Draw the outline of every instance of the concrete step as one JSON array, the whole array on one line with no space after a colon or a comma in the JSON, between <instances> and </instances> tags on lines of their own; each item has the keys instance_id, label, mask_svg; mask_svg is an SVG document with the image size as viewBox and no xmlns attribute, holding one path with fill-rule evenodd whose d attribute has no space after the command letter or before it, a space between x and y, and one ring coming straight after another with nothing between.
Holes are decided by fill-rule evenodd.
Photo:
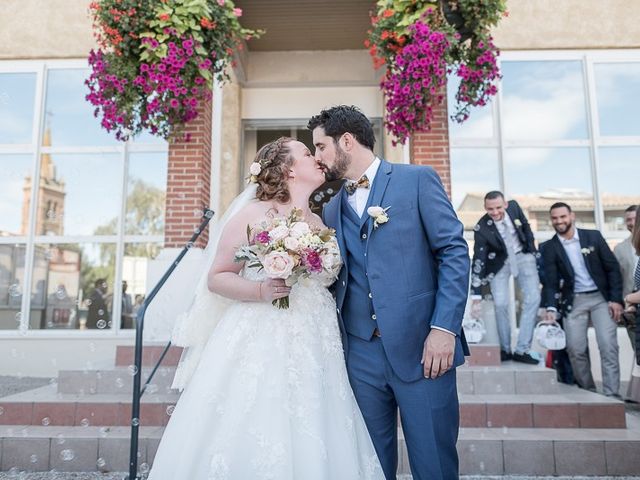
<instances>
[{"instance_id":1,"label":"concrete step","mask_svg":"<svg viewBox=\"0 0 640 480\"><path fill-rule=\"evenodd\" d=\"M165 348L166 344L150 343L152 344L145 344L143 349L142 362L142 367L154 367ZM135 365L135 347L132 345L118 345L116 351L116 357L115 362L117 367L129 367ZM177 366L183 350L181 347L171 346L162 362L161 366L166 367L173 367Z\"/></svg>"},{"instance_id":2,"label":"concrete step","mask_svg":"<svg viewBox=\"0 0 640 480\"><path fill-rule=\"evenodd\" d=\"M548 394L503 394L495 395L487 394L459 395L460 405L460 427L497 428L589 428L622 429L626 428L624 402L572 387L560 385L564 393Z\"/></svg>"},{"instance_id":3,"label":"concrete step","mask_svg":"<svg viewBox=\"0 0 640 480\"><path fill-rule=\"evenodd\" d=\"M517 475L560 475L567 476L590 475L607 475L612 476L637 475L640 470L640 418L628 416L627 422L630 428L610 430L596 429L513 429L461 428L457 447L460 460L460 474L465 475L504 475L509 477ZM12 469L23 471L97 471L108 472L128 470L130 428L124 427L50 427L18 425L10 427L0 427L0 452L3 472ZM138 459L141 472L147 472L152 464L164 427L141 427ZM410 474L406 444L400 428L399 433L399 474Z\"/></svg>"},{"instance_id":4,"label":"concrete step","mask_svg":"<svg viewBox=\"0 0 640 480\"><path fill-rule=\"evenodd\" d=\"M503 428L461 428L457 446L460 462L460 475L498 475L513 479L522 474L528 477L541 476L635 476L640 475L640 417L627 415L627 429L593 429ZM399 473L404 474L410 473L404 438L400 436L399 442L400 458Z\"/></svg>"},{"instance_id":5,"label":"concrete step","mask_svg":"<svg viewBox=\"0 0 640 480\"><path fill-rule=\"evenodd\" d=\"M38 389L0 398L0 425L68 426L127 426L131 424L131 394L58 394L56 385L49 385ZM179 393L146 393L142 398L140 424L146 426L165 426L179 397Z\"/></svg>"},{"instance_id":6,"label":"concrete step","mask_svg":"<svg viewBox=\"0 0 640 480\"><path fill-rule=\"evenodd\" d=\"M500 355L500 349L499 345L487 344L471 344L469 345L471 356L467 358L467 364L470 366L498 366L501 364Z\"/></svg>"},{"instance_id":7,"label":"concrete step","mask_svg":"<svg viewBox=\"0 0 640 480\"><path fill-rule=\"evenodd\" d=\"M500 357L500 348L498 345L484 344L469 345L471 356L467 358L467 364L471 366L498 366L501 364ZM152 367L154 366L164 350L166 344L161 344L153 343L144 345L143 352L142 365ZM116 352L116 366L125 367L135 364L134 359L135 346L131 345L118 345ZM182 347L171 346L167 354L163 360L162 366L168 367L177 366L179 360L182 353Z\"/></svg>"},{"instance_id":8,"label":"concrete step","mask_svg":"<svg viewBox=\"0 0 640 480\"><path fill-rule=\"evenodd\" d=\"M58 375L58 393L69 394L108 394L129 393L133 392L133 376L135 372L135 366L129 367L119 367L108 370L61 370ZM148 393L172 393L171 385L176 371L176 367L160 367L156 372L152 381L147 388ZM142 386L151 372L151 368L142 368Z\"/></svg>"},{"instance_id":9,"label":"concrete step","mask_svg":"<svg viewBox=\"0 0 640 480\"><path fill-rule=\"evenodd\" d=\"M557 393L562 391L556 379L556 371L540 366L510 363L499 366L463 366L458 369L457 376L459 393L470 394L476 393L485 394L498 394ZM132 392L134 366L118 367L108 370L63 370L58 373L58 393L93 394L115 394ZM159 367L149 387L149 393L172 393L171 384L176 371L176 367ZM143 368L143 385L150 373L151 367Z\"/></svg>"},{"instance_id":10,"label":"concrete step","mask_svg":"<svg viewBox=\"0 0 640 480\"><path fill-rule=\"evenodd\" d=\"M457 369L457 384L459 394L546 394L563 393L566 386L557 382L555 370L546 368L542 365L532 365L510 362L506 362L499 366L473 366L465 365Z\"/></svg>"},{"instance_id":11,"label":"concrete step","mask_svg":"<svg viewBox=\"0 0 640 480\"><path fill-rule=\"evenodd\" d=\"M550 394L460 394L461 426L497 428L505 427L568 428L625 428L624 415L624 403L573 387L561 385L562 393ZM14 425L19 424L53 426L128 426L131 420L131 394L59 394L54 384L39 388L0 399L0 425ZM147 426L162 426L166 424L179 397L178 392L146 394L142 397L140 424Z\"/></svg>"},{"instance_id":12,"label":"concrete step","mask_svg":"<svg viewBox=\"0 0 640 480\"><path fill-rule=\"evenodd\" d=\"M1 471L12 471L42 472L54 469L60 472L126 472L129 468L130 435L131 429L127 427L43 427L21 425L10 427L0 427L0 435ZM148 473L164 429L163 427L140 427L138 458L139 472Z\"/></svg>"}]
</instances>

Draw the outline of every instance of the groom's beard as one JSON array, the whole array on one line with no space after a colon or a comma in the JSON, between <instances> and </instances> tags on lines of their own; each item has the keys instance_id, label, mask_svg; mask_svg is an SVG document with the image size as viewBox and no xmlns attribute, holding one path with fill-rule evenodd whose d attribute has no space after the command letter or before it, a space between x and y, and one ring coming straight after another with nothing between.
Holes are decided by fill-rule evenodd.
<instances>
[{"instance_id":1,"label":"groom's beard","mask_svg":"<svg viewBox=\"0 0 640 480\"><path fill-rule=\"evenodd\" d=\"M325 177L327 182L329 182L340 179L344 178L345 175L350 165L351 161L350 156L336 144L336 156L334 164L332 167L325 170Z\"/></svg>"}]
</instances>

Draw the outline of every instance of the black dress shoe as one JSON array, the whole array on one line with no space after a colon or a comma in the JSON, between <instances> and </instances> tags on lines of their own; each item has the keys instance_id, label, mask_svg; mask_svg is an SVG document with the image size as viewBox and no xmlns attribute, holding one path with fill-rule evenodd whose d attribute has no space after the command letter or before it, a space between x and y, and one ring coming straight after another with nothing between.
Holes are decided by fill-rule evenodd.
<instances>
[{"instance_id":1,"label":"black dress shoe","mask_svg":"<svg viewBox=\"0 0 640 480\"><path fill-rule=\"evenodd\" d=\"M528 353L520 354L516 352L515 351L512 355L512 359L517 362L525 363L526 364L536 365L540 362Z\"/></svg>"},{"instance_id":2,"label":"black dress shoe","mask_svg":"<svg viewBox=\"0 0 640 480\"><path fill-rule=\"evenodd\" d=\"M505 361L512 360L512 354L508 352L501 350L500 353L500 357L501 361Z\"/></svg>"}]
</instances>

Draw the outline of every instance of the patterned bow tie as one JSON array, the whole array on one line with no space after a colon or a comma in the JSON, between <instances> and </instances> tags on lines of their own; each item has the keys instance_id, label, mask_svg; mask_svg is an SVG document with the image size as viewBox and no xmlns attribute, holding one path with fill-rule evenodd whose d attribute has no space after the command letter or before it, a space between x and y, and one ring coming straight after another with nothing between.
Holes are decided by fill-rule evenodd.
<instances>
[{"instance_id":1,"label":"patterned bow tie","mask_svg":"<svg viewBox=\"0 0 640 480\"><path fill-rule=\"evenodd\" d=\"M370 189L370 182L367 176L363 175L358 181L350 181L345 184L345 189L348 195L353 195L358 188Z\"/></svg>"}]
</instances>

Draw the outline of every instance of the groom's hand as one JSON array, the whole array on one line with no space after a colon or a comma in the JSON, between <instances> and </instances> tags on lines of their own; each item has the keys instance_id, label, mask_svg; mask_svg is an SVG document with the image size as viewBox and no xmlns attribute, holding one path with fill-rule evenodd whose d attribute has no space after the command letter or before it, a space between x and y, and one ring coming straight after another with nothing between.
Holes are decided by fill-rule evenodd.
<instances>
[{"instance_id":1,"label":"groom's hand","mask_svg":"<svg viewBox=\"0 0 640 480\"><path fill-rule=\"evenodd\" d=\"M432 329L428 335L424 345L422 360L424 371L424 377L434 379L444 374L452 367L455 347L455 336L451 334L438 329Z\"/></svg>"}]
</instances>

